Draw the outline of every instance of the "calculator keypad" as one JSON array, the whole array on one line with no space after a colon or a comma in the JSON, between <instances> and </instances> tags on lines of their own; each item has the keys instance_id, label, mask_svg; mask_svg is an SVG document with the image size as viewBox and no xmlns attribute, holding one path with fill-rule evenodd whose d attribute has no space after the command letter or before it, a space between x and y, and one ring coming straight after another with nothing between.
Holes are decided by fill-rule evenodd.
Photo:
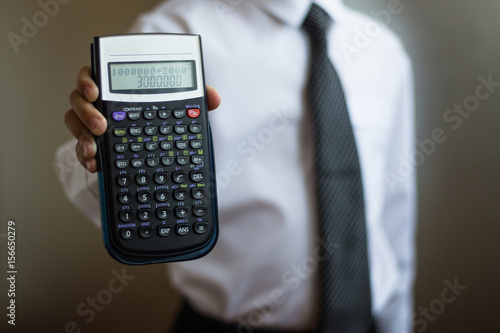
<instances>
[{"instance_id":1,"label":"calculator keypad","mask_svg":"<svg viewBox=\"0 0 500 333\"><path fill-rule=\"evenodd\" d=\"M138 103L118 106L109 103L108 108L112 116L108 119L111 132L108 144L110 148L109 164L114 178L112 209L117 218L114 224L115 232L129 250L159 252L178 248L181 240L191 248L201 245L208 239L209 231L214 227L210 217L214 212L209 194L212 175L206 165L208 161L205 156L210 150L208 139L208 127L199 106L195 109L191 106L168 108L164 106L155 106ZM148 250L145 250L144 242L148 242Z\"/></svg>"}]
</instances>

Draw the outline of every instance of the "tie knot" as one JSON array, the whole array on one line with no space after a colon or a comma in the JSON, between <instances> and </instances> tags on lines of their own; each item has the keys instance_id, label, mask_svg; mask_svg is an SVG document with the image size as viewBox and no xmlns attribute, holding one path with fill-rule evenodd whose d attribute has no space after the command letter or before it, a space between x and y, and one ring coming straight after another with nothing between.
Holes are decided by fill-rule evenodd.
<instances>
[{"instance_id":1,"label":"tie knot","mask_svg":"<svg viewBox=\"0 0 500 333\"><path fill-rule=\"evenodd\" d=\"M325 32L330 25L332 21L331 17L319 6L314 3L312 3L310 10L306 18L303 23L302 27L304 28L311 38L317 37L324 38Z\"/></svg>"}]
</instances>

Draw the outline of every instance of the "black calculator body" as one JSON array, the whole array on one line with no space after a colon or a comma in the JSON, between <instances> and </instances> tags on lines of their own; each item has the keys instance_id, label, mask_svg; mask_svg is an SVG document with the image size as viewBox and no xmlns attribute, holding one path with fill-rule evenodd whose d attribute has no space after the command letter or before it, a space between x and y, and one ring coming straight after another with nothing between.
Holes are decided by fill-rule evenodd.
<instances>
[{"instance_id":1,"label":"black calculator body","mask_svg":"<svg viewBox=\"0 0 500 333\"><path fill-rule=\"evenodd\" d=\"M218 235L218 223L215 172L204 79L200 36L181 34L130 34L114 36L95 37L92 46L93 77L101 92L95 105L108 121L108 128L105 134L97 138L98 151L97 155L99 176L102 224L105 247L113 258L123 263L135 265L196 259L208 253L215 245Z\"/></svg>"}]
</instances>

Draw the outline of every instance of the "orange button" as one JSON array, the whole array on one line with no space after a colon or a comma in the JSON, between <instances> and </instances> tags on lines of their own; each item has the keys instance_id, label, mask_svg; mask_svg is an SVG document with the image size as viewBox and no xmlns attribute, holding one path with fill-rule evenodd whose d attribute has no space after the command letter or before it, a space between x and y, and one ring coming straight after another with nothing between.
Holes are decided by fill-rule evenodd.
<instances>
[{"instance_id":1,"label":"orange button","mask_svg":"<svg viewBox=\"0 0 500 333\"><path fill-rule=\"evenodd\" d=\"M200 110L198 109L188 109L187 111L187 115L191 118L197 118L200 114Z\"/></svg>"}]
</instances>

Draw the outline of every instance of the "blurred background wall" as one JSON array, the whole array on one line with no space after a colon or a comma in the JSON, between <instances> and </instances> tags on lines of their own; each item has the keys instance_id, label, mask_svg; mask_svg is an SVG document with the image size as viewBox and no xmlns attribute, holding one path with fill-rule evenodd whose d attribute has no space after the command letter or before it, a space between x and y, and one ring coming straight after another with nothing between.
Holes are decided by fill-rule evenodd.
<instances>
[{"instance_id":1,"label":"blurred background wall","mask_svg":"<svg viewBox=\"0 0 500 333\"><path fill-rule=\"evenodd\" d=\"M0 331L31 332L71 332L76 324L84 332L165 332L179 303L179 296L168 286L164 265L135 268L115 263L104 251L100 232L65 199L54 168L54 150L70 137L63 124L63 113L69 108L68 99L78 69L89 62L89 44L93 36L125 32L138 13L151 9L159 0L131 1L64 0L56 14L15 52L7 37L9 31L20 35L24 16L30 19L42 9L36 1L0 0L0 159L0 272L1 282ZM417 139L422 148L437 128L443 130L447 140L419 149L418 175L419 181L418 271L416 298L415 330L419 332L499 332L500 282L500 175L500 89L452 122L443 118L454 105L472 101L480 76L500 83L500 25L499 20L500 2L493 0L443 0L439 1L395 0L346 0L347 4L373 16L378 16L402 39L414 63L417 113ZM6 325L6 223L15 220L17 231L17 324L14 330ZM90 319L90 314L83 317L77 314L77 308L90 297L103 296L110 280L124 269L133 279ZM467 287L453 301L444 302L441 291L454 282Z\"/></svg>"}]
</instances>

